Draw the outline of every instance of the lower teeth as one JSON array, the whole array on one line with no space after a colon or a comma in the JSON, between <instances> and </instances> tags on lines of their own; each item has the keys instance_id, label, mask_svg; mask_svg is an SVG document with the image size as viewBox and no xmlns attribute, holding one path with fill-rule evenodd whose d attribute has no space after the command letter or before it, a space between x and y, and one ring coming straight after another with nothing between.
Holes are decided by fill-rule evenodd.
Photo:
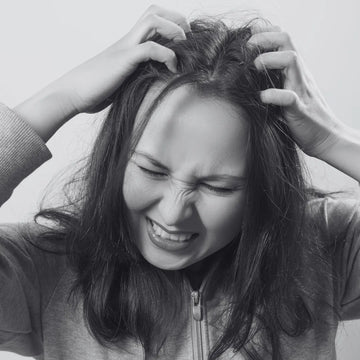
<instances>
[{"instance_id":1,"label":"lower teeth","mask_svg":"<svg viewBox=\"0 0 360 360\"><path fill-rule=\"evenodd\" d=\"M166 237L164 237L160 235L156 234L155 229L154 229L152 221L150 221L150 222L152 229L153 230L155 235L163 239L177 242L183 242L188 240L192 237L184 239L183 240L177 239L173 239Z\"/></svg>"},{"instance_id":2,"label":"lower teeth","mask_svg":"<svg viewBox=\"0 0 360 360\"><path fill-rule=\"evenodd\" d=\"M155 235L163 239L177 242L182 242L188 240L188 239L181 240L179 239L173 239L166 237L164 237L155 233Z\"/></svg>"}]
</instances>

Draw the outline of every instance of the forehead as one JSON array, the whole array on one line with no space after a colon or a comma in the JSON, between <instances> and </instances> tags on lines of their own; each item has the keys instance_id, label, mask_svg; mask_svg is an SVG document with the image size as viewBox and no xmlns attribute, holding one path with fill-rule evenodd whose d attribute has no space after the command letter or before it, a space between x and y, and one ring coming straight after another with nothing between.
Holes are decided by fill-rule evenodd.
<instances>
[{"instance_id":1,"label":"forehead","mask_svg":"<svg viewBox=\"0 0 360 360\"><path fill-rule=\"evenodd\" d=\"M212 97L200 96L192 86L184 85L168 94L154 111L137 145L136 150L148 153L167 166L172 168L201 174L213 171L221 171L236 175L243 175L246 167L246 156L248 133L248 121L240 109L221 99ZM155 97L161 91L161 84L149 90L139 110L136 121L139 122Z\"/></svg>"}]
</instances>

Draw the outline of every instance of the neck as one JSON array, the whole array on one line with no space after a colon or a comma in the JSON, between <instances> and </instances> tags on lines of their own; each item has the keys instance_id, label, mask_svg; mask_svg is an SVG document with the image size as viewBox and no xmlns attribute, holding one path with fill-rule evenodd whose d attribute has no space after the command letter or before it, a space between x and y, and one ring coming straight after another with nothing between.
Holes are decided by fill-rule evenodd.
<instances>
[{"instance_id":1,"label":"neck","mask_svg":"<svg viewBox=\"0 0 360 360\"><path fill-rule=\"evenodd\" d=\"M184 273L190 281L191 287L195 290L199 289L204 279L210 270L214 265L218 258L218 253L215 253L198 262L184 269Z\"/></svg>"}]
</instances>

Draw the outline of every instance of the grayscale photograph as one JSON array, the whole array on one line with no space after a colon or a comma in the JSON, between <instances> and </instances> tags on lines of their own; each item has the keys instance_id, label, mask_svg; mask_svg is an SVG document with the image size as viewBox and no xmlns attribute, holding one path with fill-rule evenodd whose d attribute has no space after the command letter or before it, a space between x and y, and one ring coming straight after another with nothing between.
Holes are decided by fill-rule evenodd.
<instances>
[{"instance_id":1,"label":"grayscale photograph","mask_svg":"<svg viewBox=\"0 0 360 360\"><path fill-rule=\"evenodd\" d=\"M360 360L360 101L360 47L359 2L354 0L196 0L168 1L1 0L0 32L2 51L0 65L0 360L36 359L41 360Z\"/></svg>"}]
</instances>

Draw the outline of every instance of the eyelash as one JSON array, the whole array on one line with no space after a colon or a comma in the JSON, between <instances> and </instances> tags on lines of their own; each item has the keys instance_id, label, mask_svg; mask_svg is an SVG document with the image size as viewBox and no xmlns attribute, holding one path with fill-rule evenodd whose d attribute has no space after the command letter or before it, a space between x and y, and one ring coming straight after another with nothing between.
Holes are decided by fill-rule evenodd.
<instances>
[{"instance_id":1,"label":"eyelash","mask_svg":"<svg viewBox=\"0 0 360 360\"><path fill-rule=\"evenodd\" d=\"M236 190L234 190L230 188L227 188L215 187L204 183L200 184L206 187L206 188L215 193L225 194L229 194L234 192Z\"/></svg>"},{"instance_id":2,"label":"eyelash","mask_svg":"<svg viewBox=\"0 0 360 360\"><path fill-rule=\"evenodd\" d=\"M229 188L227 188L215 187L205 183L200 184L205 187L211 191L215 193L225 194L229 194L234 192L236 190ZM154 171L148 169L138 165L139 168L145 173L153 177L157 178L161 178L167 176L167 174Z\"/></svg>"},{"instance_id":3,"label":"eyelash","mask_svg":"<svg viewBox=\"0 0 360 360\"><path fill-rule=\"evenodd\" d=\"M167 174L153 171L146 168L142 167L138 165L139 168L144 172L150 175L150 176L157 177L163 177L167 176Z\"/></svg>"}]
</instances>

